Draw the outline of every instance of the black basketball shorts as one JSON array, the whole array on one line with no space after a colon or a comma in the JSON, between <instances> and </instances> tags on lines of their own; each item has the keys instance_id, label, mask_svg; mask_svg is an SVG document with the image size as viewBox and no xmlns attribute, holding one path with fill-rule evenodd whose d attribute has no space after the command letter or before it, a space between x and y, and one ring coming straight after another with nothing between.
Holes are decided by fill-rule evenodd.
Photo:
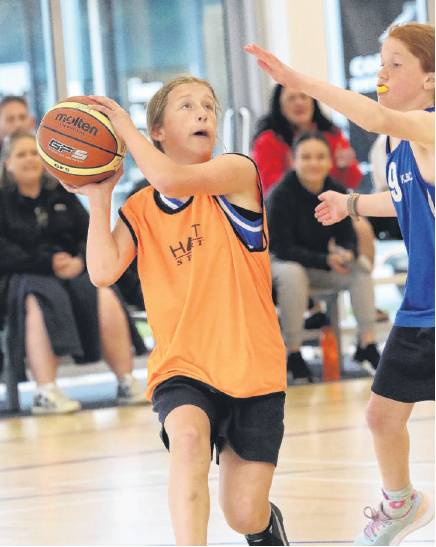
<instances>
[{"instance_id":1,"label":"black basketball shorts","mask_svg":"<svg viewBox=\"0 0 436 547\"><path fill-rule=\"evenodd\" d=\"M165 420L169 413L176 408L183 405L193 405L202 409L208 417L211 425L211 448L216 447L217 464L219 461L219 454L227 444L243 459L250 461L257 461L271 463L276 465L284 431L284 410L285 392L279 392L266 395L246 398L235 398L225 394L202 382L182 376L178 376L169 379L156 387L152 398L154 411L158 413L160 423L162 424L161 437L167 449L170 449L168 436L165 431Z\"/></svg>"},{"instance_id":2,"label":"black basketball shorts","mask_svg":"<svg viewBox=\"0 0 436 547\"><path fill-rule=\"evenodd\" d=\"M428 400L434 400L435 396L435 328L400 327L394 326L388 338L378 366L372 387L372 391L378 395L402 402L411 403Z\"/></svg>"}]
</instances>

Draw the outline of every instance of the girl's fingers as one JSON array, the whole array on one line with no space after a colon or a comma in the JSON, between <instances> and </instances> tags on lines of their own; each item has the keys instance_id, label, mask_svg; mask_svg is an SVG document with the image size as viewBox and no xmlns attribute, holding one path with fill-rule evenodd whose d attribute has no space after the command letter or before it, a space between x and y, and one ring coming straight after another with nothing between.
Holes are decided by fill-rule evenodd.
<instances>
[{"instance_id":1,"label":"girl's fingers","mask_svg":"<svg viewBox=\"0 0 436 547\"><path fill-rule=\"evenodd\" d=\"M109 108L114 108L118 106L118 104L113 100L109 98L104 96L100 96L90 95L90 99L91 98L95 100L102 105L103 105Z\"/></svg>"},{"instance_id":2,"label":"girl's fingers","mask_svg":"<svg viewBox=\"0 0 436 547\"><path fill-rule=\"evenodd\" d=\"M329 210L329 207L327 203L322 203L318 205L317 205L315 209L315 213L319 213L320 214L324 213L324 212Z\"/></svg>"},{"instance_id":3,"label":"girl's fingers","mask_svg":"<svg viewBox=\"0 0 436 547\"><path fill-rule=\"evenodd\" d=\"M244 47L245 51L255 56L260 60L267 63L274 57L273 55L255 44L250 44Z\"/></svg>"},{"instance_id":4,"label":"girl's fingers","mask_svg":"<svg viewBox=\"0 0 436 547\"><path fill-rule=\"evenodd\" d=\"M103 113L104 114L108 116L110 114L114 111L106 106L99 104L95 104L91 106L93 109Z\"/></svg>"}]
</instances>

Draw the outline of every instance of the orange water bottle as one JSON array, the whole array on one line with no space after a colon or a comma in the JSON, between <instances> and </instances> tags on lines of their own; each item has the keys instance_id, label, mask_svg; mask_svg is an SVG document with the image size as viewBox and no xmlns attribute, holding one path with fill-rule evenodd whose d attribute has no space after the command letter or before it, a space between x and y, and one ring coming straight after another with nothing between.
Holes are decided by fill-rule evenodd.
<instances>
[{"instance_id":1,"label":"orange water bottle","mask_svg":"<svg viewBox=\"0 0 436 547\"><path fill-rule=\"evenodd\" d=\"M323 364L323 381L334 381L340 379L340 363L337 340L334 332L331 326L326 326L321 329L320 343L321 345Z\"/></svg>"}]
</instances>

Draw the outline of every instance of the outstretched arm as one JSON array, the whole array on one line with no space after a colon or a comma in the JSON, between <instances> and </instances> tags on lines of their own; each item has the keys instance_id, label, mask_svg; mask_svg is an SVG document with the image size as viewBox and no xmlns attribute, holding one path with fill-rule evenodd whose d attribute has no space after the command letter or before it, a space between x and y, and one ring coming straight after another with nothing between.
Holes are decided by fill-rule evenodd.
<instances>
[{"instance_id":1,"label":"outstretched arm","mask_svg":"<svg viewBox=\"0 0 436 547\"><path fill-rule=\"evenodd\" d=\"M346 117L367 131L389 135L404 140L408 140L429 148L435 144L435 132L434 128L435 116L423 111L417 111L401 112L384 107L375 101L357 93L343 89L296 71L283 63L271 53L253 44L245 47L245 51L255 56L259 66L280 84L297 89L319 100Z\"/></svg>"},{"instance_id":2,"label":"outstretched arm","mask_svg":"<svg viewBox=\"0 0 436 547\"><path fill-rule=\"evenodd\" d=\"M320 223L326 226L337 223L346 217L349 213L347 205L347 201L350 197L350 195L340 193L332 191L328 191L317 196L321 202L315 209L315 216ZM396 212L389 192L385 192L368 195L360 195L358 201L356 209L358 214L362 216L391 217L396 216Z\"/></svg>"}]
</instances>

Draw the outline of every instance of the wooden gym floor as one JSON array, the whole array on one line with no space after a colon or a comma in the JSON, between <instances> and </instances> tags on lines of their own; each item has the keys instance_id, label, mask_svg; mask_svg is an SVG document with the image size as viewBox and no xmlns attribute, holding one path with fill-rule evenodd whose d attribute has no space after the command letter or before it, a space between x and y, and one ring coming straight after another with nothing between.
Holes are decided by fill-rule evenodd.
<instances>
[{"instance_id":1,"label":"wooden gym floor","mask_svg":"<svg viewBox=\"0 0 436 547\"><path fill-rule=\"evenodd\" d=\"M149 407L111 408L86 411L66 417L28 417L0 420L0 545L168 545L174 543L166 499L168 457L159 439L157 418ZM271 497L282 509L290 542L302 545L348 545L366 522L362 512L364 505L376 505L379 500L379 480L369 434L364 422L364 409L369 396L370 380L360 379L333 383L289 388L287 399L285 435ZM412 479L417 488L434 491L434 403L421 403L416 406L410 422ZM213 463L210 476L212 502L209 537L209 544L245 544L243 538L228 528L217 505L217 466ZM405 540L408 545L434 545L434 529L431 523Z\"/></svg>"}]
</instances>

